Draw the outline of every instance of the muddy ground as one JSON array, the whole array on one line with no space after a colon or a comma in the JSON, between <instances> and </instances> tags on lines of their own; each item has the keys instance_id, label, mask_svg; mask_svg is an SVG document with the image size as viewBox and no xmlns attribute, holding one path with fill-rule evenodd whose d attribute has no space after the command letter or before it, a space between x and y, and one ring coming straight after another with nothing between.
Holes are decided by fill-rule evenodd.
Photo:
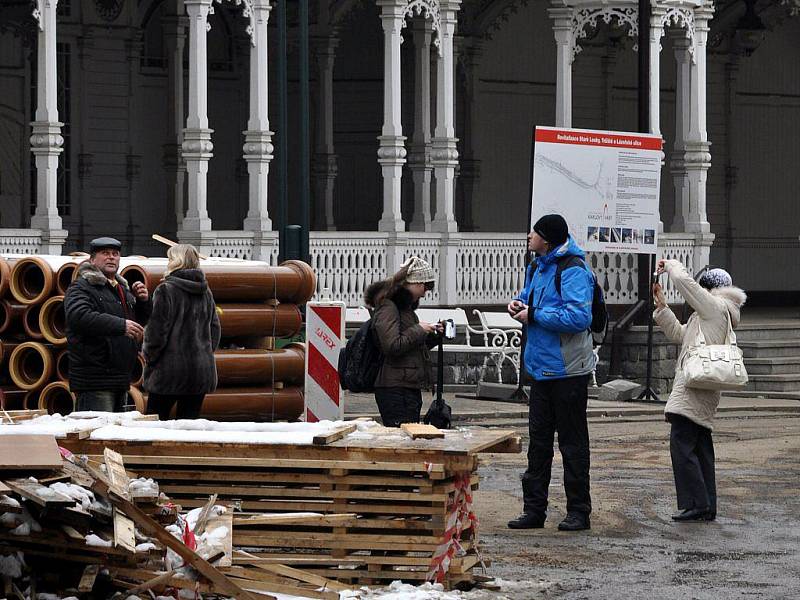
<instances>
[{"instance_id":1,"label":"muddy ground","mask_svg":"<svg viewBox=\"0 0 800 600\"><path fill-rule=\"evenodd\" d=\"M528 584L513 592L496 595L505 598L624 599L665 599L800 598L800 418L794 414L743 413L718 420L714 436L716 450L719 502L717 522L676 524L669 517L677 509L669 457L668 424L653 417L634 422L590 421L593 514L591 532L568 533L556 531L565 507L560 456L555 457L548 519L544 530L511 531L505 524L522 510L519 474L525 469L525 454L484 454L480 488L475 499L483 554L491 560L488 575ZM527 432L521 421L517 424L527 447Z\"/></svg>"}]
</instances>

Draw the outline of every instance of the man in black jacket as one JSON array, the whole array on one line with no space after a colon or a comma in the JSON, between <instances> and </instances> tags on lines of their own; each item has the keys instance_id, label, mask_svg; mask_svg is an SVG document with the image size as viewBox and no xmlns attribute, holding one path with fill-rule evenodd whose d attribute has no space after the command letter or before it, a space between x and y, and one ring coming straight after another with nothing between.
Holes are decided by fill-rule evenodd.
<instances>
[{"instance_id":1,"label":"man in black jacket","mask_svg":"<svg viewBox=\"0 0 800 600\"><path fill-rule=\"evenodd\" d=\"M70 367L69 371L70 387L77 397L77 410L117 412L124 410L132 372L151 308L148 290L140 281L129 287L127 281L117 274L119 268L121 243L114 238L103 237L90 241L90 259L79 266L77 278L67 290L64 301Z\"/></svg>"}]
</instances>

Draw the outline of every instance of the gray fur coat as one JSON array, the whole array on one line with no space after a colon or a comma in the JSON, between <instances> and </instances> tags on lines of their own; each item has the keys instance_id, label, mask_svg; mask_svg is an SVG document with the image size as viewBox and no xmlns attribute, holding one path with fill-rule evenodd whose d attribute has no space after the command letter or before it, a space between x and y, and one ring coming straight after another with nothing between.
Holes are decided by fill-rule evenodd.
<instances>
[{"instance_id":1,"label":"gray fur coat","mask_svg":"<svg viewBox=\"0 0 800 600\"><path fill-rule=\"evenodd\" d=\"M144 373L144 387L148 392L168 395L203 394L213 391L217 384L217 376L214 353L219 344L221 332L220 323L212 293L209 289L203 273L198 268L174 271L155 290L153 296L153 311L145 331L143 351L146 362Z\"/></svg>"}]
</instances>

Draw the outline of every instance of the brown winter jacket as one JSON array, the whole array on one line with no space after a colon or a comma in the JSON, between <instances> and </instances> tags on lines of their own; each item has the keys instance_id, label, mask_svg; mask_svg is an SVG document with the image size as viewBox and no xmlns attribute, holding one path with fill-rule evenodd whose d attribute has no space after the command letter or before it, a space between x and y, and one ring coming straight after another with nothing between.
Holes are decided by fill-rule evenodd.
<instances>
[{"instance_id":1,"label":"brown winter jacket","mask_svg":"<svg viewBox=\"0 0 800 600\"><path fill-rule=\"evenodd\" d=\"M156 289L153 295L153 311L144 335L143 351L146 361L144 372L144 387L149 392L174 395L191 394L203 394L213 391L217 384L217 375L213 353L220 341L221 330L213 296L207 285L203 272L198 269L186 269L172 272Z\"/></svg>"},{"instance_id":2,"label":"brown winter jacket","mask_svg":"<svg viewBox=\"0 0 800 600\"><path fill-rule=\"evenodd\" d=\"M390 284L382 280L371 285L364 296L367 304L376 308L372 316L373 328L384 356L384 362L376 379L375 387L384 388L399 387L417 389L427 388L430 384L428 344L431 340L420 324L415 312L419 302L413 302L410 292L401 285L387 291Z\"/></svg>"}]
</instances>

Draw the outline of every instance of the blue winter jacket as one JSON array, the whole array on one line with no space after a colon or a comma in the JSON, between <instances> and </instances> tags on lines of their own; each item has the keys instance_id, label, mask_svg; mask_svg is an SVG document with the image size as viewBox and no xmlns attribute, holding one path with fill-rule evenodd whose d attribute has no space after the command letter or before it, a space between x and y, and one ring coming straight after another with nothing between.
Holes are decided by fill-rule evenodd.
<instances>
[{"instance_id":1,"label":"blue winter jacket","mask_svg":"<svg viewBox=\"0 0 800 600\"><path fill-rule=\"evenodd\" d=\"M592 348L592 340L590 331L594 276L586 264L570 266L561 272L561 294L557 291L555 279L559 259L569 256L576 256L585 260L585 254L570 236L566 242L546 255L539 257L528 268L525 287L516 298L529 306L527 336L524 356L526 369L535 380L559 379L588 374L594 369L596 360Z\"/></svg>"}]
</instances>

